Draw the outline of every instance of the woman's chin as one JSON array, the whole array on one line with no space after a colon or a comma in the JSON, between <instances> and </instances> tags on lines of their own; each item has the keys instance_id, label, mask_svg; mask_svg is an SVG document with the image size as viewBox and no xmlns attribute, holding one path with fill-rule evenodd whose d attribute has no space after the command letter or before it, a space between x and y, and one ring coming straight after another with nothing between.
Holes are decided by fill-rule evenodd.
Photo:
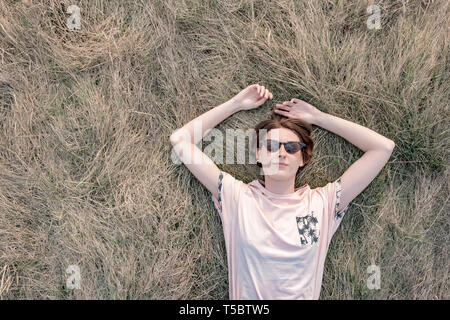
<instances>
[{"instance_id":1,"label":"woman's chin","mask_svg":"<svg viewBox=\"0 0 450 320\"><path fill-rule=\"evenodd\" d=\"M291 176L291 173L288 167L286 166L282 167L284 166L273 165L273 166L264 167L264 175L269 176L274 178L279 177L284 179L280 179L280 180L284 180L287 178L285 177Z\"/></svg>"}]
</instances>

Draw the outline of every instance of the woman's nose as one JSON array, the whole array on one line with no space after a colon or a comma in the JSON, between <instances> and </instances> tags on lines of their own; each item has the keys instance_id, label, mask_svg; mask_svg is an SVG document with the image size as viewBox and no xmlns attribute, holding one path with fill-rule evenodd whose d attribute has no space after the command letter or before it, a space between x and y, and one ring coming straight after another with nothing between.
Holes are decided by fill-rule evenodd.
<instances>
[{"instance_id":1,"label":"woman's nose","mask_svg":"<svg viewBox=\"0 0 450 320\"><path fill-rule=\"evenodd\" d=\"M287 153L285 149L284 149L284 145L282 144L279 149L279 155L286 155ZM280 150L282 150L283 148L283 151Z\"/></svg>"}]
</instances>

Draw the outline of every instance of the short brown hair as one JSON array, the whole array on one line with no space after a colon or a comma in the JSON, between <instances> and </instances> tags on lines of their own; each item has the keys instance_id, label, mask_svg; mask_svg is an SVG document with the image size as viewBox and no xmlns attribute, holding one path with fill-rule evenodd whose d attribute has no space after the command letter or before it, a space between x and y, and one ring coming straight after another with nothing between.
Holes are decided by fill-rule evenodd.
<instances>
[{"instance_id":1,"label":"short brown hair","mask_svg":"<svg viewBox=\"0 0 450 320\"><path fill-rule=\"evenodd\" d=\"M291 130L301 139L299 140L307 145L301 149L304 165L300 168L304 168L310 162L313 155L313 151L314 143L311 137L312 129L312 125L304 120L285 117L272 112L271 119L265 120L257 124L254 128L256 133L256 148L260 147L260 130L267 130L267 133L272 129L282 128L283 127ZM261 167L261 163L257 162L258 166Z\"/></svg>"}]
</instances>

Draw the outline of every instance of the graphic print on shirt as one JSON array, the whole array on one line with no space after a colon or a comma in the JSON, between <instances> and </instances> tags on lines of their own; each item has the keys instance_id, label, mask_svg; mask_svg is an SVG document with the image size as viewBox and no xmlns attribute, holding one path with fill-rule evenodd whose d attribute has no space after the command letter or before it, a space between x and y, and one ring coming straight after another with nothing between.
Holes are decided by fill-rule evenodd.
<instances>
[{"instance_id":1,"label":"graphic print on shirt","mask_svg":"<svg viewBox=\"0 0 450 320\"><path fill-rule=\"evenodd\" d=\"M302 245L311 244L317 243L319 239L318 218L314 217L314 213L315 212L311 211L311 215L307 215L302 217L297 216L296 218L297 226L300 237L300 241Z\"/></svg>"},{"instance_id":2,"label":"graphic print on shirt","mask_svg":"<svg viewBox=\"0 0 450 320\"><path fill-rule=\"evenodd\" d=\"M341 178L340 176L337 180L337 184L338 184L336 192L336 203L334 213L335 211L335 219L342 219L343 215L347 212L348 208L348 206L347 205L346 209L338 213L338 208L340 203L342 187L341 184Z\"/></svg>"},{"instance_id":3,"label":"graphic print on shirt","mask_svg":"<svg viewBox=\"0 0 450 320\"><path fill-rule=\"evenodd\" d=\"M218 187L218 197L219 209L222 213L222 208L221 193L222 185L223 175L222 171L220 171Z\"/></svg>"}]
</instances>

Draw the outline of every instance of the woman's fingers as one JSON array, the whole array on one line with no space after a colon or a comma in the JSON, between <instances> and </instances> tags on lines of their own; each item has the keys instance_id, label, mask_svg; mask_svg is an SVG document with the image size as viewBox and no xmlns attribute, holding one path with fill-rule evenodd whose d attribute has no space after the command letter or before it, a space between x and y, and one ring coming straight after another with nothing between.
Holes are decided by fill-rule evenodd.
<instances>
[{"instance_id":1,"label":"woman's fingers","mask_svg":"<svg viewBox=\"0 0 450 320\"><path fill-rule=\"evenodd\" d=\"M277 104L276 106L277 108L289 111L290 110L290 106L283 104Z\"/></svg>"},{"instance_id":2,"label":"woman's fingers","mask_svg":"<svg viewBox=\"0 0 450 320\"><path fill-rule=\"evenodd\" d=\"M276 107L274 111L285 116L291 116L290 112L292 107L295 107L296 103L297 103L302 100L294 98L289 101L285 101L281 104L276 104Z\"/></svg>"},{"instance_id":3,"label":"woman's fingers","mask_svg":"<svg viewBox=\"0 0 450 320\"><path fill-rule=\"evenodd\" d=\"M264 86L257 84L257 92L260 97L267 99L273 99L273 94L267 89Z\"/></svg>"},{"instance_id":4,"label":"woman's fingers","mask_svg":"<svg viewBox=\"0 0 450 320\"><path fill-rule=\"evenodd\" d=\"M281 104L277 104L277 105L288 108L292 106L292 104L290 103L291 102L285 101Z\"/></svg>"},{"instance_id":5,"label":"woman's fingers","mask_svg":"<svg viewBox=\"0 0 450 320\"><path fill-rule=\"evenodd\" d=\"M290 117L289 118L293 116L287 111L284 111L279 109L275 109L274 112L275 112L286 117Z\"/></svg>"},{"instance_id":6,"label":"woman's fingers","mask_svg":"<svg viewBox=\"0 0 450 320\"><path fill-rule=\"evenodd\" d=\"M273 94L267 89L266 90L266 94L263 96L267 99L271 99L273 98Z\"/></svg>"}]
</instances>

